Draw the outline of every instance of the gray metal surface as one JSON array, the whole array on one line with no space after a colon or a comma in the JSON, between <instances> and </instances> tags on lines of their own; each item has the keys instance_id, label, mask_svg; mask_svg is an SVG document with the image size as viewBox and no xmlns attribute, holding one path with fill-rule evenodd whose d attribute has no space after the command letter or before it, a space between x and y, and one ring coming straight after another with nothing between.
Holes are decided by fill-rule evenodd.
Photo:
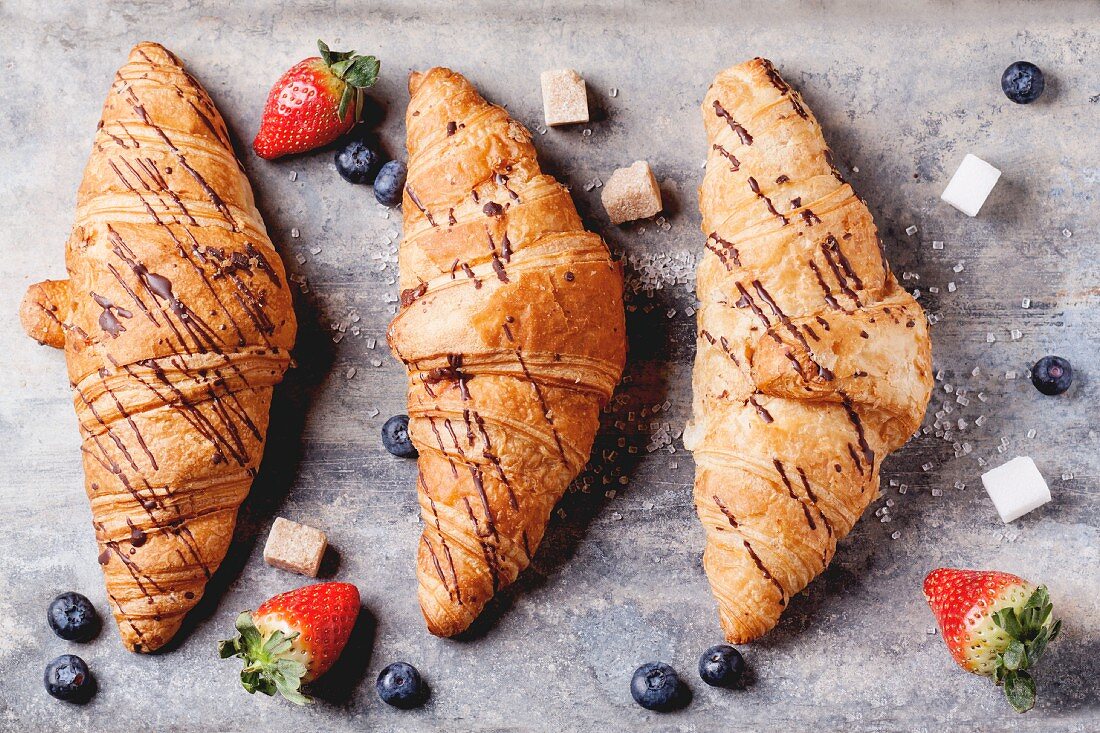
<instances>
[{"instance_id":1,"label":"gray metal surface","mask_svg":"<svg viewBox=\"0 0 1100 733\"><path fill-rule=\"evenodd\" d=\"M0 0L0 351L0 681L0 729L7 730L764 730L1097 730L1100 669L1097 428L1100 274L1100 8L1093 2L916 4L888 14L865 2L715 4L538 2L254 2L50 3ZM581 213L630 263L629 372L595 454L588 488L567 495L531 568L464 641L439 640L425 633L415 599L414 553L418 536L413 465L383 453L377 433L385 417L403 411L404 374L383 343L396 294L391 239L400 229L399 211L385 217L368 191L339 180L328 151L267 164L247 149L269 85L286 67L311 52L317 37L382 58L380 133L387 149L401 156L408 70L451 64L533 129L541 122L539 71L569 65L586 77L599 120L535 137L546 167L571 184ZM77 589L107 610L80 472L78 437L61 355L23 337L15 313L26 284L60 274L76 190L110 78L134 41L159 40L180 55L213 96L236 137L273 239L309 291L299 293L299 365L277 395L265 464L243 511L231 553L174 649L148 657L123 652L111 621L96 641L82 647L56 639L44 623L45 604L60 590ZM947 401L968 426L949 439L923 435L884 464L882 497L843 543L830 569L794 601L776 630L745 650L755 681L737 693L706 688L694 673L699 653L721 639L714 605L699 563L703 540L689 496L694 464L679 442L647 452L666 422L677 436L689 412L694 326L689 285L675 283L702 247L696 203L705 143L697 106L717 70L757 54L771 57L814 109L844 171L872 206L895 270L939 320L932 328L939 381L928 420ZM216 660L215 641L231 632L234 614L301 580L262 564L262 539L276 514L322 527L338 554L330 575L358 584L367 610L343 664L346 682L323 684L319 703L304 710L239 690L236 664ZM1016 717L989 682L960 672L950 660L920 593L923 574L940 564L1002 568L1048 584L1066 628L1039 671L1039 708ZM590 182L643 157L663 182L668 230L653 222L609 227ZM1054 502L1005 528L980 486L978 456L995 465L1017 454L1031 454L1051 484ZM634 666L656 658L674 664L695 690L689 709L662 717L632 703L627 685ZM1000 166L1005 174L979 218L967 219L937 197L966 151ZM91 663L101 688L93 703L77 708L50 699L42 689L41 669L64 651L79 653ZM415 663L432 683L432 702L419 712L390 710L375 697L372 681L383 665L400 658ZM1047 95L1029 108L1010 104L998 89L1001 70L1019 57L1035 61L1049 73ZM1072 359L1080 374L1069 395L1045 399L1025 379L1030 362L1051 351ZM968 442L973 452L955 459L952 441ZM963 406L945 386L967 389ZM874 515L890 498L889 521ZM348 327L335 344L333 323Z\"/></svg>"}]
</instances>

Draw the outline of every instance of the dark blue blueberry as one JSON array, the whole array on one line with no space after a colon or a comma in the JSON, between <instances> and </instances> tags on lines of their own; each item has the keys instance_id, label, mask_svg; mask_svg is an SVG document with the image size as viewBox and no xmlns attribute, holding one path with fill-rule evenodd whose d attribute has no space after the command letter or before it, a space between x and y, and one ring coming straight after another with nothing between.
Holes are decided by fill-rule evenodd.
<instances>
[{"instance_id":1,"label":"dark blue blueberry","mask_svg":"<svg viewBox=\"0 0 1100 733\"><path fill-rule=\"evenodd\" d=\"M677 673L668 665L662 662L653 662L644 664L635 670L631 682L631 696L643 708L660 712L666 712L683 707L689 701L690 692L680 679Z\"/></svg>"},{"instance_id":2,"label":"dark blue blueberry","mask_svg":"<svg viewBox=\"0 0 1100 733\"><path fill-rule=\"evenodd\" d=\"M408 415L395 415L386 421L381 430L383 444L387 451L396 456L406 458L418 457L418 453L410 438L408 430L409 419Z\"/></svg>"},{"instance_id":3,"label":"dark blue blueberry","mask_svg":"<svg viewBox=\"0 0 1100 733\"><path fill-rule=\"evenodd\" d=\"M374 182L374 191L377 201L383 205L392 207L401 204L407 173L406 165L400 161L392 160L383 165Z\"/></svg>"},{"instance_id":4,"label":"dark blue blueberry","mask_svg":"<svg viewBox=\"0 0 1100 733\"><path fill-rule=\"evenodd\" d=\"M80 657L74 655L66 654L56 658L47 665L44 675L44 682L47 692L52 696L58 699L73 702L83 702L90 698L94 691L94 682L87 665Z\"/></svg>"},{"instance_id":5,"label":"dark blue blueberry","mask_svg":"<svg viewBox=\"0 0 1100 733\"><path fill-rule=\"evenodd\" d=\"M335 155L335 162L337 170L344 179L354 184L369 184L374 181L382 162L381 154L364 139L352 138Z\"/></svg>"},{"instance_id":6,"label":"dark blue blueberry","mask_svg":"<svg viewBox=\"0 0 1100 733\"><path fill-rule=\"evenodd\" d=\"M1001 79L1001 85L1004 92L1011 101L1020 104L1028 104L1038 99L1044 91L1045 83L1043 72L1034 64L1024 61L1017 61L1010 65L1004 72Z\"/></svg>"},{"instance_id":7,"label":"dark blue blueberry","mask_svg":"<svg viewBox=\"0 0 1100 733\"><path fill-rule=\"evenodd\" d=\"M699 673L703 681L712 686L733 688L741 686L746 668L746 664L740 652L733 647L725 644L720 644L711 647L704 652L699 661Z\"/></svg>"},{"instance_id":8,"label":"dark blue blueberry","mask_svg":"<svg viewBox=\"0 0 1100 733\"><path fill-rule=\"evenodd\" d=\"M82 642L90 640L99 631L100 619L93 605L84 595L74 592L65 592L56 597L49 605L47 612L48 623L55 634L63 639Z\"/></svg>"},{"instance_id":9,"label":"dark blue blueberry","mask_svg":"<svg viewBox=\"0 0 1100 733\"><path fill-rule=\"evenodd\" d=\"M1036 362L1031 371L1033 385L1044 395L1056 395L1061 394L1068 390L1073 380L1073 370L1070 362L1063 358L1056 356L1045 356Z\"/></svg>"},{"instance_id":10,"label":"dark blue blueberry","mask_svg":"<svg viewBox=\"0 0 1100 733\"><path fill-rule=\"evenodd\" d=\"M403 709L408 709L420 706L426 701L429 693L427 685L415 667L407 663L397 662L389 665L381 671L376 682L376 689L381 699L389 705Z\"/></svg>"}]
</instances>

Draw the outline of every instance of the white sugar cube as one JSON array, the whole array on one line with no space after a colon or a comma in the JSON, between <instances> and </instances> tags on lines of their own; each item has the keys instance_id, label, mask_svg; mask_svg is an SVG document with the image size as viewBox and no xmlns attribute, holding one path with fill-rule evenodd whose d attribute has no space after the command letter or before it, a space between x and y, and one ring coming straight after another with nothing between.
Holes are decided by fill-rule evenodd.
<instances>
[{"instance_id":1,"label":"white sugar cube","mask_svg":"<svg viewBox=\"0 0 1100 733\"><path fill-rule=\"evenodd\" d=\"M983 474L982 482L1003 522L1007 524L1050 501L1051 495L1047 485L1031 457L1018 457Z\"/></svg>"},{"instance_id":2,"label":"white sugar cube","mask_svg":"<svg viewBox=\"0 0 1100 733\"><path fill-rule=\"evenodd\" d=\"M967 215L972 217L976 216L1001 175L1001 171L983 160L971 154L967 154L942 194L941 199Z\"/></svg>"}]
</instances>

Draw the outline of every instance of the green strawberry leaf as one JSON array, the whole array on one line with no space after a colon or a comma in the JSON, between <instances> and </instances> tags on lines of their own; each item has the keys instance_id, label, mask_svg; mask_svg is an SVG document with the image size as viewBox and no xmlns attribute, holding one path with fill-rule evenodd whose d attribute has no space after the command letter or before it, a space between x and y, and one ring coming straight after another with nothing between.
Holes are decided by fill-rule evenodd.
<instances>
[{"instance_id":1,"label":"green strawberry leaf","mask_svg":"<svg viewBox=\"0 0 1100 733\"><path fill-rule=\"evenodd\" d=\"M993 614L992 618L995 624L1003 629L1010 638L1017 639L1021 637L1022 633L1022 625L1016 613L1015 609L1008 607L998 611Z\"/></svg>"},{"instance_id":2,"label":"green strawberry leaf","mask_svg":"<svg viewBox=\"0 0 1100 733\"><path fill-rule=\"evenodd\" d=\"M338 117L340 120L344 120L348 109L354 99L355 99L356 93L353 87L345 84L338 107Z\"/></svg>"},{"instance_id":3,"label":"green strawberry leaf","mask_svg":"<svg viewBox=\"0 0 1100 733\"><path fill-rule=\"evenodd\" d=\"M1011 673L1005 680L1004 686L1006 698L1016 711L1022 713L1033 708L1036 700L1036 691L1034 682L1028 673L1024 672Z\"/></svg>"},{"instance_id":4,"label":"green strawberry leaf","mask_svg":"<svg viewBox=\"0 0 1100 733\"><path fill-rule=\"evenodd\" d=\"M376 82L380 71L380 62L373 56L357 56L342 77L351 86L361 89L373 86Z\"/></svg>"},{"instance_id":5,"label":"green strawberry leaf","mask_svg":"<svg viewBox=\"0 0 1100 733\"><path fill-rule=\"evenodd\" d=\"M300 689L302 679L307 673L307 665L288 655L294 653L294 641L300 636L297 632L289 634L277 629L265 637L256 626L252 616L248 611L238 616L235 624L239 635L235 639L220 641L219 646L220 658L239 657L246 663L240 674L242 687L251 694L258 692L270 696L277 692L295 704L305 704L311 701Z\"/></svg>"},{"instance_id":6,"label":"green strawberry leaf","mask_svg":"<svg viewBox=\"0 0 1100 733\"><path fill-rule=\"evenodd\" d=\"M1028 662L1024 644L1018 640L1014 639L1008 645L1002 655L1001 660L1003 666L1008 670L1013 671L1026 669Z\"/></svg>"},{"instance_id":7,"label":"green strawberry leaf","mask_svg":"<svg viewBox=\"0 0 1100 733\"><path fill-rule=\"evenodd\" d=\"M1050 627L1049 638L1048 640L1053 640L1060 634L1062 622L1059 618L1052 623Z\"/></svg>"},{"instance_id":8,"label":"green strawberry leaf","mask_svg":"<svg viewBox=\"0 0 1100 733\"><path fill-rule=\"evenodd\" d=\"M1040 608L1049 604L1049 593L1044 585L1039 585L1033 592L1025 603L1024 608L1039 607Z\"/></svg>"},{"instance_id":9,"label":"green strawberry leaf","mask_svg":"<svg viewBox=\"0 0 1100 733\"><path fill-rule=\"evenodd\" d=\"M337 52L331 51L327 44L320 40L317 41L318 49L325 64L331 66L335 63L354 56L354 51L346 52Z\"/></svg>"}]
</instances>

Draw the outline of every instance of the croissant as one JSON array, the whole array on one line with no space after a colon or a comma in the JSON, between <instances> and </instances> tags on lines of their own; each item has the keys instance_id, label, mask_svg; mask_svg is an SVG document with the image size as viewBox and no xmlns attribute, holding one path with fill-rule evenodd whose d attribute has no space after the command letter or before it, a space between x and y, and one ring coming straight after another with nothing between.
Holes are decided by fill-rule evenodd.
<instances>
[{"instance_id":1,"label":"croissant","mask_svg":"<svg viewBox=\"0 0 1100 733\"><path fill-rule=\"evenodd\" d=\"M805 103L767 60L758 58L720 72L701 105L710 150L699 198L706 249L697 271L698 334L693 376L693 417L684 438L697 464L694 500L707 537L704 564L727 638L737 644L755 639L775 626L789 599L826 568L837 546L877 493L882 460L919 428L932 387L930 344L926 318L913 297L899 286L886 262L874 222L866 206L834 167L819 125Z\"/></svg>"},{"instance_id":2,"label":"croissant","mask_svg":"<svg viewBox=\"0 0 1100 733\"><path fill-rule=\"evenodd\" d=\"M172 638L227 552L240 505L247 494L262 456L272 390L289 365L296 326L284 270L255 205L249 182L234 154L224 122L205 91L172 53L152 42L135 46L111 86L79 192L75 223L66 248L68 279L31 285L20 310L27 333L44 344L64 348L81 437L86 486L109 602L125 645L133 651L152 652Z\"/></svg>"},{"instance_id":3,"label":"croissant","mask_svg":"<svg viewBox=\"0 0 1100 733\"><path fill-rule=\"evenodd\" d=\"M495 593L513 581L529 563L542 538L552 509L587 461L599 423L599 415L621 377L626 352L621 270L598 235L585 231L566 188L540 170L529 132L500 107L487 103L463 76L442 67L409 77L411 99L406 117L409 172L403 200L404 236L399 253L401 309L389 328L390 349L407 366L410 436L419 453L417 486L424 527L417 555L419 601L430 632L448 637L467 629Z\"/></svg>"}]
</instances>

